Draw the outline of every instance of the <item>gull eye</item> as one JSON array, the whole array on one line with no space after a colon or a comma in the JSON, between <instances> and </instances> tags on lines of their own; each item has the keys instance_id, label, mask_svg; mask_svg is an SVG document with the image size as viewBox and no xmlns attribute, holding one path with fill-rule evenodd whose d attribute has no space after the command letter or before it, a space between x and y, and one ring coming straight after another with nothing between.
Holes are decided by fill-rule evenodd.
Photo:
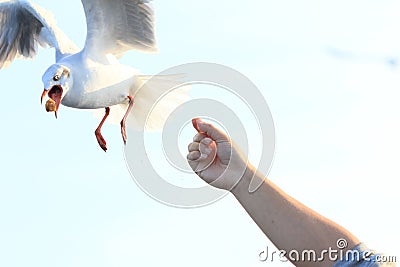
<instances>
[{"instance_id":1,"label":"gull eye","mask_svg":"<svg viewBox=\"0 0 400 267\"><path fill-rule=\"evenodd\" d=\"M58 81L60 78L60 76L59 75L55 75L53 78L54 81Z\"/></svg>"}]
</instances>

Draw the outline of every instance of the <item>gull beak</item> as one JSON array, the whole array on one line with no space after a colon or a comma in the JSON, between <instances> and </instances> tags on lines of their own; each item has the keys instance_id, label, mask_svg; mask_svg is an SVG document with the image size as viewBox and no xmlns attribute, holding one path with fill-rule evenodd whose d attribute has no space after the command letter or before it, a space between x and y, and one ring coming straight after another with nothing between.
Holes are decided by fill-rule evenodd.
<instances>
[{"instance_id":1,"label":"gull beak","mask_svg":"<svg viewBox=\"0 0 400 267\"><path fill-rule=\"evenodd\" d=\"M55 112L55 116L57 119L57 112L59 108L61 101L63 90L61 86L55 85L49 90L45 89L42 94L41 98L41 102L43 102L44 97L48 96L49 98L46 103L45 106L47 112Z\"/></svg>"},{"instance_id":2,"label":"gull beak","mask_svg":"<svg viewBox=\"0 0 400 267\"><path fill-rule=\"evenodd\" d=\"M44 90L41 96L41 105L43 103L43 99L47 96L49 90L44 89Z\"/></svg>"}]
</instances>

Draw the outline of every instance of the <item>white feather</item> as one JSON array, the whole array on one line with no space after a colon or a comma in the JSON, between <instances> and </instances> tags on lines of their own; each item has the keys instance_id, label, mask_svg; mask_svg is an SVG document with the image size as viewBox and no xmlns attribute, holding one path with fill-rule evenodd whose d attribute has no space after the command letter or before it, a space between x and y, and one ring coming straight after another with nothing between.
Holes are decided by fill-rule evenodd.
<instances>
[{"instance_id":1,"label":"white feather","mask_svg":"<svg viewBox=\"0 0 400 267\"><path fill-rule=\"evenodd\" d=\"M75 53L79 50L75 44L56 26L56 22L51 13L40 7L28 1L0 1L0 68L7 66L16 58L33 58L37 53L37 45L54 47L56 50L56 58L59 59L65 55Z\"/></svg>"},{"instance_id":2,"label":"white feather","mask_svg":"<svg viewBox=\"0 0 400 267\"><path fill-rule=\"evenodd\" d=\"M182 84L181 83L179 75L158 76L146 76L142 75L137 77L141 80L141 85L140 87L133 96L135 103L131 112L128 118L128 126L136 130L157 131L161 130L166 120L175 109L181 104L188 100L189 96L188 95L189 86L176 87ZM127 110L127 104L121 104L110 107L110 114L106 121L113 124L119 124ZM101 119L104 115L104 109L97 109L93 111L96 118Z\"/></svg>"},{"instance_id":3,"label":"white feather","mask_svg":"<svg viewBox=\"0 0 400 267\"><path fill-rule=\"evenodd\" d=\"M133 49L145 52L153 52L157 51L154 26L154 16L152 7L149 0L82 0L87 22L87 36L84 50L87 56L101 60L101 56L110 53L118 57L122 56L127 51Z\"/></svg>"}]
</instances>

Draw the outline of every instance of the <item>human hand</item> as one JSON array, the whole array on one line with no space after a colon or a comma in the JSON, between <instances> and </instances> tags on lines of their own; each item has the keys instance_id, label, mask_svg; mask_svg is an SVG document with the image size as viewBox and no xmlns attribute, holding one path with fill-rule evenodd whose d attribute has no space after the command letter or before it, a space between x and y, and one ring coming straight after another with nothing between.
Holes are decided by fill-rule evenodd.
<instances>
[{"instance_id":1,"label":"human hand","mask_svg":"<svg viewBox=\"0 0 400 267\"><path fill-rule=\"evenodd\" d=\"M231 190L240 180L246 172L252 169L247 160L235 146L226 134L209 123L204 122L200 119L193 119L192 123L194 127L198 132L193 138L193 142L189 144L188 149L189 152L187 156L188 162L195 173L206 182L220 189Z\"/></svg>"}]
</instances>

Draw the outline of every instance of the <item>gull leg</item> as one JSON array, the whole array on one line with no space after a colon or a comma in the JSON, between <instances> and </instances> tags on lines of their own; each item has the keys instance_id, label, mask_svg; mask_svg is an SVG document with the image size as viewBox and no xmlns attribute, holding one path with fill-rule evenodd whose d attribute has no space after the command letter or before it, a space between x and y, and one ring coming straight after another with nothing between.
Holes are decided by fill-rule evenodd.
<instances>
[{"instance_id":1,"label":"gull leg","mask_svg":"<svg viewBox=\"0 0 400 267\"><path fill-rule=\"evenodd\" d=\"M121 127L121 132L124 144L126 145L127 138L126 131L126 120L134 104L134 100L132 96L128 96L129 102L129 104L126 112L123 118L120 123Z\"/></svg>"},{"instance_id":2,"label":"gull leg","mask_svg":"<svg viewBox=\"0 0 400 267\"><path fill-rule=\"evenodd\" d=\"M101 129L105 121L109 115L110 111L110 109L111 108L107 107L105 109L105 114L103 118L95 131L95 135L98 143L102 149L106 152L107 151L106 142L101 133Z\"/></svg>"}]
</instances>

